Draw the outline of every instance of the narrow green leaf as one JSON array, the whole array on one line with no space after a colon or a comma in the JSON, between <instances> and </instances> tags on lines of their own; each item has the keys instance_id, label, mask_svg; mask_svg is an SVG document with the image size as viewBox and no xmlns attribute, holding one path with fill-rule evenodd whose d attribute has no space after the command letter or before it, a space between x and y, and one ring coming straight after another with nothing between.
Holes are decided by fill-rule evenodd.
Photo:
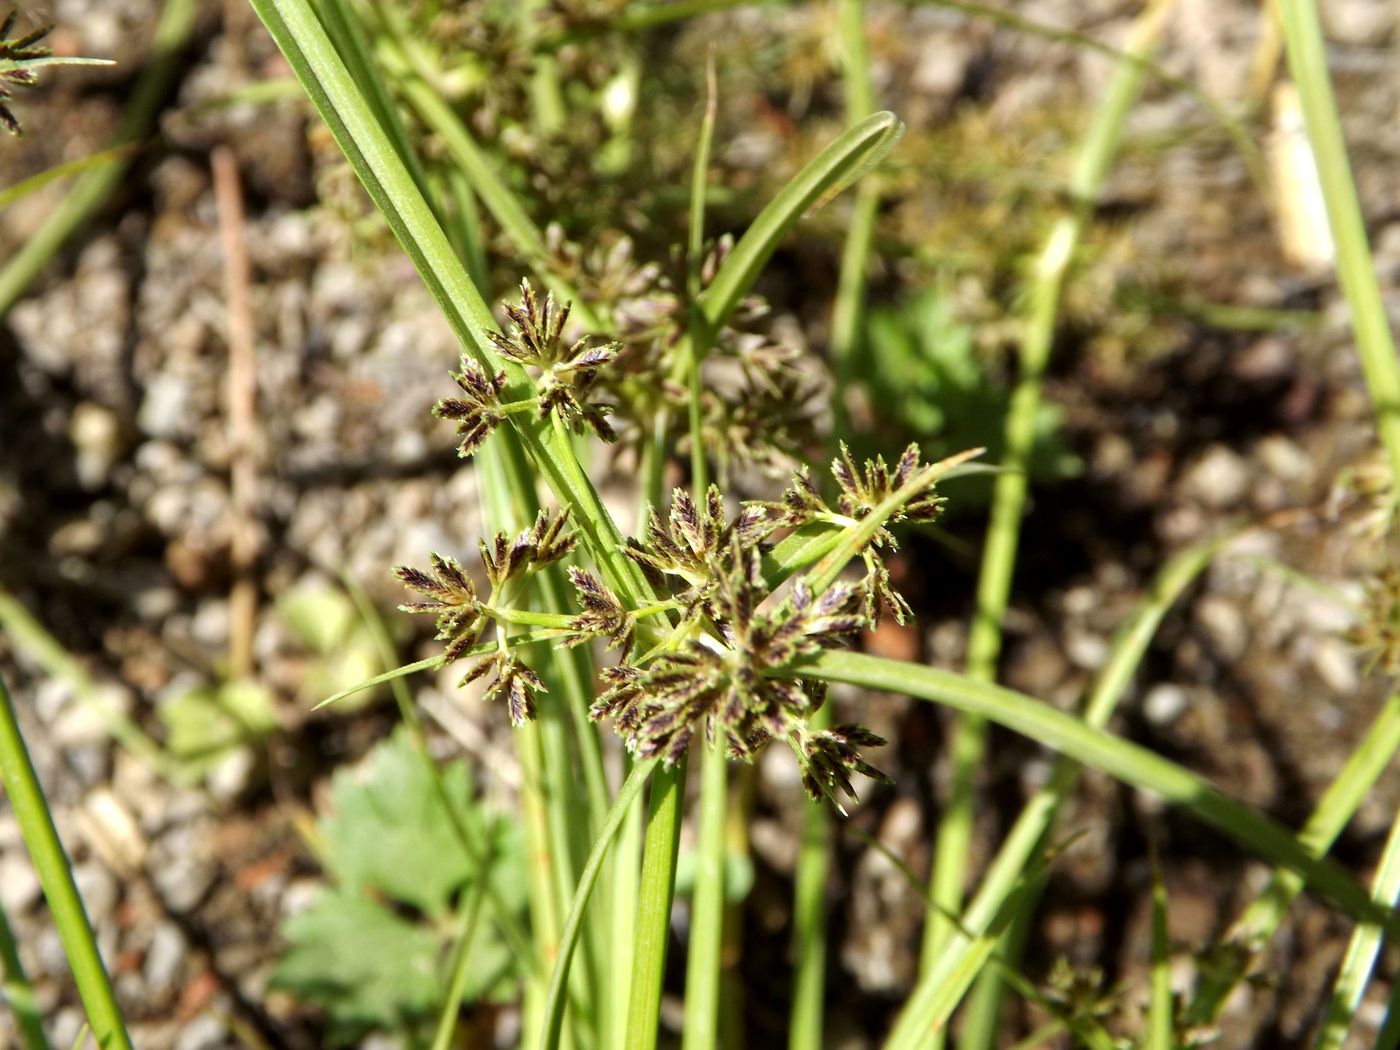
<instances>
[{"instance_id":1,"label":"narrow green leaf","mask_svg":"<svg viewBox=\"0 0 1400 1050\"><path fill-rule=\"evenodd\" d=\"M1372 973L1381 947L1382 931L1375 923L1363 922L1357 926L1348 945L1316 1043L1317 1050L1341 1050ZM1374 898L1393 909L1400 895L1400 817L1396 818L1388 836L1372 888Z\"/></svg>"},{"instance_id":2,"label":"narrow green leaf","mask_svg":"<svg viewBox=\"0 0 1400 1050\"><path fill-rule=\"evenodd\" d=\"M1351 917L1377 922L1389 932L1400 932L1400 917L1375 904L1367 890L1334 861L1316 856L1290 832L1255 809L1225 795L1196 774L1147 749L1093 727L1082 720L1015 691L939 669L850 652L829 652L796 662L792 667L809 677L905 694L977 714L1128 784L1180 805L1246 849L1302 875L1308 884Z\"/></svg>"},{"instance_id":3,"label":"narrow green leaf","mask_svg":"<svg viewBox=\"0 0 1400 1050\"><path fill-rule=\"evenodd\" d=\"M886 157L901 135L904 127L892 113L884 112L872 115L837 138L793 177L761 212L724 261L714 279L701 298L705 319L712 329L718 329L728 320L788 231L807 213L838 193Z\"/></svg>"},{"instance_id":4,"label":"narrow green leaf","mask_svg":"<svg viewBox=\"0 0 1400 1050\"><path fill-rule=\"evenodd\" d=\"M1153 875L1150 978L1150 994L1144 1050L1173 1050L1173 1009L1170 967L1170 945L1167 926L1168 904L1167 893L1161 870L1153 857Z\"/></svg>"},{"instance_id":5,"label":"narrow green leaf","mask_svg":"<svg viewBox=\"0 0 1400 1050\"><path fill-rule=\"evenodd\" d=\"M583 868L563 926L554 967L550 977L544 1015L542 1050L555 1050L559 1043L562 1028L565 992L573 953L577 944L588 902L612 841L621 827L630 807L657 766L656 760L636 764L619 791Z\"/></svg>"}]
</instances>

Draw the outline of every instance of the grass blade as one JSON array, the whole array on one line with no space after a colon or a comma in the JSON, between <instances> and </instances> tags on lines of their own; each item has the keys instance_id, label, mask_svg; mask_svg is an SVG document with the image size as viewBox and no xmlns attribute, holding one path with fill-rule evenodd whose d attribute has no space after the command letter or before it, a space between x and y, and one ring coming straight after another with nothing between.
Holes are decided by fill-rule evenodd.
<instances>
[{"instance_id":1,"label":"grass blade","mask_svg":"<svg viewBox=\"0 0 1400 1050\"><path fill-rule=\"evenodd\" d=\"M669 932L670 911L673 897L681 812L684 803L685 765L681 764L672 769L661 768L653 781L646 823L637 911L632 983L624 1045L629 1050L654 1050L657 1043L660 1005Z\"/></svg>"},{"instance_id":2,"label":"grass blade","mask_svg":"<svg viewBox=\"0 0 1400 1050\"><path fill-rule=\"evenodd\" d=\"M1386 699L1366 735L1325 792L1297 837L1307 849L1319 856L1327 852L1400 748L1400 692ZM1225 940L1244 949L1232 963L1210 976L1195 993L1184 1017L1188 1026L1211 1025L1234 987L1244 978L1255 956L1272 937L1294 899L1303 888L1303 880L1295 871L1279 870L1231 928Z\"/></svg>"},{"instance_id":3,"label":"grass blade","mask_svg":"<svg viewBox=\"0 0 1400 1050\"><path fill-rule=\"evenodd\" d=\"M615 799L580 875L559 940L559 950L550 979L544 1012L543 1034L540 1044L542 1050L553 1050L558 1046L562 1026L565 990L573 952L577 944L588 902L611 843L621 827L628 812L658 764L653 760L635 765Z\"/></svg>"},{"instance_id":4,"label":"grass blade","mask_svg":"<svg viewBox=\"0 0 1400 1050\"><path fill-rule=\"evenodd\" d=\"M0 998L9 1005L26 1050L49 1050L49 1045L42 1026L40 1013L34 999L33 990L18 954L16 942L4 908L0 905Z\"/></svg>"},{"instance_id":5,"label":"grass blade","mask_svg":"<svg viewBox=\"0 0 1400 1050\"><path fill-rule=\"evenodd\" d=\"M1143 68L1121 62L1095 114L1075 164L1069 191L1079 206L1056 221L1036 262L1024 337L1018 351L1020 374L1012 393L1004 431L1003 473L997 476L976 591L976 608L967 647L968 674L982 681L994 681L1002 643L1001 625L1008 606L1028 488L1028 465L1035 439L1035 419L1041 406L1043 377L1051 354L1062 289L1078 244L1120 142L1126 117L1141 91ZM967 880L974 811L975 778L985 753L986 725L980 718L965 715L957 717L953 727L949 797L936 836L931 888L942 913L959 913ZM1155 0L1134 27L1127 52L1144 57L1154 48L1169 0ZM932 968L953 932L937 915L925 928L921 969ZM995 1031L995 1022L989 1015L999 1012L999 997L989 990L979 1009L982 1020L972 1023L973 1032Z\"/></svg>"},{"instance_id":6,"label":"grass blade","mask_svg":"<svg viewBox=\"0 0 1400 1050\"><path fill-rule=\"evenodd\" d=\"M843 190L884 158L902 135L903 126L893 114L884 112L872 115L841 135L798 172L760 213L734 247L701 298L705 319L713 331L724 325L750 288L784 236L803 216Z\"/></svg>"},{"instance_id":7,"label":"grass blade","mask_svg":"<svg viewBox=\"0 0 1400 1050\"><path fill-rule=\"evenodd\" d=\"M1096 677L1083 708L1083 718L1092 728L1105 726L1129 684L1166 612L1224 545L1226 538L1199 544L1178 554L1161 570L1151 590L1115 640L1107 663ZM1001 911L1004 901L1044 844L1061 804L1078 783L1079 765L1063 755L1056 761L1050 780L1029 800L980 882L979 889L962 917L963 927L980 935ZM915 990L906 1003L889 1045L898 1046L900 1039L942 1024L948 1017L939 1013L943 1003L950 1013L964 993L977 969L963 968L961 959L970 948L966 937L954 935L933 967L922 972Z\"/></svg>"},{"instance_id":8,"label":"grass blade","mask_svg":"<svg viewBox=\"0 0 1400 1050\"><path fill-rule=\"evenodd\" d=\"M1372 973L1381 947L1382 931L1374 923L1362 923L1356 928L1348 945L1316 1043L1317 1050L1342 1050L1347 1034ZM1400 817L1396 818L1388 836L1372 888L1374 898L1393 909L1400 894Z\"/></svg>"},{"instance_id":9,"label":"grass blade","mask_svg":"<svg viewBox=\"0 0 1400 1050\"><path fill-rule=\"evenodd\" d=\"M717 733L714 745L702 747L698 837L689 944L687 955L683 1050L710 1050L718 1044L723 940L725 923L726 815L728 808L728 762L722 737ZM689 414L693 496L700 503L708 486L708 469L701 417L701 363L708 350L706 327L698 303L704 239L705 192L717 105L713 50L707 66L707 101L701 126L692 177L688 243L688 289L691 299L689 354Z\"/></svg>"},{"instance_id":10,"label":"grass blade","mask_svg":"<svg viewBox=\"0 0 1400 1050\"><path fill-rule=\"evenodd\" d=\"M101 958L66 855L18 725L12 700L4 682L0 679L0 775L52 915L90 1023L100 1046L121 1050L131 1050L131 1043L108 975Z\"/></svg>"},{"instance_id":11,"label":"grass blade","mask_svg":"<svg viewBox=\"0 0 1400 1050\"><path fill-rule=\"evenodd\" d=\"M1165 883L1154 852L1152 868L1153 872L1150 984L1150 994L1144 1050L1174 1050L1173 1025L1173 1008L1170 967L1170 944L1167 925L1168 901Z\"/></svg>"},{"instance_id":12,"label":"grass blade","mask_svg":"<svg viewBox=\"0 0 1400 1050\"><path fill-rule=\"evenodd\" d=\"M1305 881L1350 917L1381 923L1388 932L1400 932L1400 917L1374 903L1368 891L1334 861L1319 857L1293 834L1257 810L1226 795L1198 775L1144 747L1115 736L1023 694L945 670L851 652L829 652L791 664L805 676L909 695L977 714L1119 780L1181 806L1241 846L1304 876Z\"/></svg>"},{"instance_id":13,"label":"grass blade","mask_svg":"<svg viewBox=\"0 0 1400 1050\"><path fill-rule=\"evenodd\" d=\"M1337 254L1337 277L1351 310L1351 320L1359 354L1377 420L1377 429L1390 464L1395 498L1400 498L1400 364L1375 272L1327 66L1325 46L1315 4L1310 0L1279 0L1278 9L1282 19L1289 66L1300 97L1307 132L1316 164Z\"/></svg>"}]
</instances>

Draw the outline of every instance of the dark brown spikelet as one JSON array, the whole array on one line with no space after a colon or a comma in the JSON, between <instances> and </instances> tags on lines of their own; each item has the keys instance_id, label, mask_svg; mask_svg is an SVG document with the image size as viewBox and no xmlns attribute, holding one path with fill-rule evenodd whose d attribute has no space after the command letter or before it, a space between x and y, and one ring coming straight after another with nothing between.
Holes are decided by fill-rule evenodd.
<instances>
[{"instance_id":1,"label":"dark brown spikelet","mask_svg":"<svg viewBox=\"0 0 1400 1050\"><path fill-rule=\"evenodd\" d=\"M25 64L51 59L52 51L47 47L35 46L54 29L52 25L42 27L16 39L10 39L18 18L17 10L11 8L0 25L0 62L7 67L0 71L0 123L11 134L17 137L24 133L20 122L7 104L14 97L10 87L34 87L37 83L37 77L33 68Z\"/></svg>"},{"instance_id":2,"label":"dark brown spikelet","mask_svg":"<svg viewBox=\"0 0 1400 1050\"><path fill-rule=\"evenodd\" d=\"M491 432L505 417L500 408L499 396L505 385L504 370L490 376L479 364L464 357L461 362L461 371L452 375L462 393L462 397L440 399L431 410L436 417L457 422L457 434L461 437L459 455L465 458L473 454Z\"/></svg>"},{"instance_id":3,"label":"dark brown spikelet","mask_svg":"<svg viewBox=\"0 0 1400 1050\"><path fill-rule=\"evenodd\" d=\"M536 693L548 691L542 680L513 653L497 652L480 659L471 666L458 685L463 685L480 678L491 676L483 698L490 703L505 697L511 722L517 727L535 718L534 697Z\"/></svg>"},{"instance_id":4,"label":"dark brown spikelet","mask_svg":"<svg viewBox=\"0 0 1400 1050\"><path fill-rule=\"evenodd\" d=\"M512 540L505 532L499 532L490 540L480 540L481 556L489 579L495 587L499 587L509 580L528 574L565 557L573 550L577 538L571 533L563 533L569 514L568 508L560 512L540 511L532 527L523 531Z\"/></svg>"},{"instance_id":5,"label":"dark brown spikelet","mask_svg":"<svg viewBox=\"0 0 1400 1050\"><path fill-rule=\"evenodd\" d=\"M807 732L802 735L799 753L804 787L814 801L826 796L840 807L836 794L838 788L853 800L859 801L850 779L851 774L857 773L882 783L893 783L888 776L865 761L858 748L885 745L885 739L859 725L841 724L826 730Z\"/></svg>"},{"instance_id":6,"label":"dark brown spikelet","mask_svg":"<svg viewBox=\"0 0 1400 1050\"><path fill-rule=\"evenodd\" d=\"M613 406L599 402L592 396L603 369L614 361L622 347L614 342L595 344L586 336L567 346L562 338L572 304L557 305L551 292L541 303L528 279L521 283L521 298L518 306L508 306L505 312L514 325L511 334L488 332L488 339L496 350L518 363L538 370L540 383L539 412L543 418L555 413L577 432L588 426L606 441L613 441L617 437L607 419Z\"/></svg>"},{"instance_id":7,"label":"dark brown spikelet","mask_svg":"<svg viewBox=\"0 0 1400 1050\"><path fill-rule=\"evenodd\" d=\"M450 662L459 658L475 645L487 623L487 619L480 609L473 583L456 560L433 552L430 556L431 572L404 566L393 567L392 573L406 586L424 596L426 600L402 604L399 609L406 612L436 614L437 639L448 642L444 652L445 659Z\"/></svg>"},{"instance_id":8,"label":"dark brown spikelet","mask_svg":"<svg viewBox=\"0 0 1400 1050\"><path fill-rule=\"evenodd\" d=\"M844 515L857 519L869 513L915 478L921 468L918 446L911 442L891 473L882 456L865 462L863 471L858 471L851 459L849 450L843 441L840 447L840 456L832 463L832 472L842 493L838 500L838 510ZM916 495L888 518L889 523L907 520L928 522L936 519L941 513L945 501L931 486ZM878 542L891 542L890 534L882 529Z\"/></svg>"},{"instance_id":9,"label":"dark brown spikelet","mask_svg":"<svg viewBox=\"0 0 1400 1050\"><path fill-rule=\"evenodd\" d=\"M603 637L608 639L608 649L621 649L624 661L630 653L636 619L626 610L613 592L593 574L576 567L569 567L569 577L575 588L582 612L570 622L575 633L561 638L562 644L572 647L594 638Z\"/></svg>"}]
</instances>

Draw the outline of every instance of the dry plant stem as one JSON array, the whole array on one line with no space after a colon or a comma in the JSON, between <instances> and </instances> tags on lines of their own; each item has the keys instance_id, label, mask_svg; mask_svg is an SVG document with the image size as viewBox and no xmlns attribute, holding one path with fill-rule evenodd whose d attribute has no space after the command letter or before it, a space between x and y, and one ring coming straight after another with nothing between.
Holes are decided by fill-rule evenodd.
<instances>
[{"instance_id":1,"label":"dry plant stem","mask_svg":"<svg viewBox=\"0 0 1400 1050\"><path fill-rule=\"evenodd\" d=\"M55 923L89 1021L100 1046L114 1050L130 1050L131 1044L66 856L22 736L8 689L0 680L0 775Z\"/></svg>"},{"instance_id":2,"label":"dry plant stem","mask_svg":"<svg viewBox=\"0 0 1400 1050\"><path fill-rule=\"evenodd\" d=\"M1002 642L1001 624L1007 608L1028 486L1027 469L1034 440L1034 420L1041 401L1043 375L1051 353L1061 290L1078 243L1117 149L1128 112L1139 95L1143 77L1142 66L1121 62L1097 111L1075 164L1070 186L1076 208L1056 222L1036 262L1030 293L1030 311L1019 353L1020 375L1009 404L1001 473L997 478L977 589L977 607L969 636L967 662L969 676L981 681L994 681ZM921 970L927 971L935 964L953 929L941 915L960 913L966 883L974 813L975 781L985 753L986 722L977 716L958 716L953 731L949 799L936 839L931 891L937 910L925 928ZM1134 26L1126 53L1142 57L1153 49L1171 0L1155 0Z\"/></svg>"},{"instance_id":3,"label":"dry plant stem","mask_svg":"<svg viewBox=\"0 0 1400 1050\"><path fill-rule=\"evenodd\" d=\"M0 271L0 315L6 313L73 233L96 212L127 171L133 154L123 152L107 164L85 171L39 229L29 236ZM198 0L167 0L155 30L151 58L129 97L113 145L124 146L144 138L149 132L175 72L177 59L189 40L198 8Z\"/></svg>"},{"instance_id":4,"label":"dry plant stem","mask_svg":"<svg viewBox=\"0 0 1400 1050\"><path fill-rule=\"evenodd\" d=\"M230 596L229 658L231 677L244 679L253 673L253 645L257 612L256 570L258 543L255 510L257 475L255 459L257 373L250 295L251 269L246 249L244 208L237 161L230 147L222 145L214 149L211 158L224 266L228 360L226 387L232 516L230 557L233 580Z\"/></svg>"},{"instance_id":5,"label":"dry plant stem","mask_svg":"<svg viewBox=\"0 0 1400 1050\"><path fill-rule=\"evenodd\" d=\"M1278 0L1289 66L1299 94L1336 249L1338 281L1351 309L1351 322L1361 363L1373 404L1379 436L1388 458L1392 476L1392 500L1400 500L1400 364L1372 260L1360 204L1348 161L1348 156L1328 71L1324 41L1314 0Z\"/></svg>"}]
</instances>

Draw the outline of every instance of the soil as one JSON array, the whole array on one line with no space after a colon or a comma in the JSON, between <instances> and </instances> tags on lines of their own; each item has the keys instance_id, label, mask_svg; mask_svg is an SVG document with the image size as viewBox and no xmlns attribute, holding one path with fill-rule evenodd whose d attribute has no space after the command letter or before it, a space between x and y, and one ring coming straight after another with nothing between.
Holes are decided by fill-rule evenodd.
<instances>
[{"instance_id":1,"label":"soil","mask_svg":"<svg viewBox=\"0 0 1400 1050\"><path fill-rule=\"evenodd\" d=\"M475 479L429 411L457 358L451 334L304 101L240 99L238 90L288 73L253 14L232 0L203 9L151 136L115 192L0 324L0 583L60 644L66 673L13 633L0 636L0 661L138 1047L315 1047L326 1035L319 1015L267 986L283 918L304 905L321 872L300 828L325 807L328 776L385 736L397 719L390 704L311 713L323 665L277 610L287 593L354 580L394 624L404 661L433 652L426 634L390 610L403 596L385 569L437 550L470 552L481 529ZM1154 81L1130 121L1130 144L1096 216L1092 262L1072 282L1046 393L1063 411L1062 440L1081 465L1075 476L1037 482L1025 524L1001 669L1004 684L1070 709L1169 554L1239 522L1264 521L1209 570L1169 614L1111 728L1186 765L1290 826L1302 822L1367 728L1388 687L1342 637L1387 545L1365 533L1367 501L1343 484L1381 462L1344 304L1328 270L1285 257L1277 219L1238 152L1191 95ZM895 163L869 296L886 304L929 266L901 254L932 228L987 254L967 264L958 299L1003 366L1016 268L1044 225L1021 231L1015 203L989 237L1003 198L960 175L929 185L917 169L942 129L1046 178L1064 169L1078 122L1112 71L1106 56L997 27L957 10L871 3L879 97L910 123L908 164ZM1058 827L1068 846L1052 867L1023 970L1042 984L1058 958L1097 971L1129 1029L1145 997L1154 850L1167 888L1177 984L1263 883L1265 867L1189 817L1091 771ZM874 757L896 786L871 789L840 829L831 896L828 1046L875 1047L915 978L923 909L917 890L871 839L925 873L946 779L947 713L903 698L839 693L837 701L894 742ZM798 63L834 26L826 7L736 9L657 36L665 53L699 68L707 41L723 34L788 65L736 65L725 81L716 164L747 201L839 123L839 83L828 55ZM104 148L149 48L153 5L69 0L53 5L58 53L112 56L115 67L55 69L13 103L27 135L0 145L3 185ZM1395 8L1352 0L1326 5L1340 101L1390 316L1400 318L1400 72ZM161 740L163 710L193 689L226 679L240 529L258 544L253 662L275 701L276 731L216 763L198 787L176 786L113 737L92 696ZM801 803L790 761L774 756L757 767L751 839L756 879L744 906L743 1031L752 1046L784 1042L791 967L787 932ZM1340 915L1304 896L1222 1017L1218 1047L1309 1045L1351 926ZM983 516L975 506L949 518L953 543L911 535L893 570L919 615L917 628L887 624L861 642L871 652L961 666ZM225 382L229 369L224 259L209 155L227 145L241 170L257 347L256 497L251 517L232 498ZM1247 97L1263 24L1253 2L1181 0L1170 17L1161 63L1232 107ZM12 814L0 806L0 894L56 1045L73 1045L83 1016ZM848 201L820 213L779 255L763 287L778 313L820 351ZM447 674L414 680L442 755L465 753L507 788L517 776L504 717L458 691ZM981 789L975 855L987 859L1050 761L1034 742L995 730ZM1400 800L1400 773L1388 772L1332 851L1345 866L1368 878ZM1119 44L1130 21L1123 3L1042 0L1009 5L1021 14ZM0 211L0 244L11 253L64 197L60 180ZM1398 972L1394 951L1384 953L1356 1025L1355 1046L1370 1045ZM616 470L603 489L625 519L636 502L633 480ZM683 952L674 944L666 1017L678 1016ZM686 171L688 144L662 144L657 169ZM1030 1031L1045 1014L1013 1004L1007 1033ZM1274 134L1266 105L1246 118L1257 141ZM731 202L716 220L741 228L749 216ZM1028 206L1040 217L1058 206L1033 191ZM1254 308L1254 319L1224 316L1223 305ZM1121 307L1134 290L1154 307Z\"/></svg>"}]
</instances>

